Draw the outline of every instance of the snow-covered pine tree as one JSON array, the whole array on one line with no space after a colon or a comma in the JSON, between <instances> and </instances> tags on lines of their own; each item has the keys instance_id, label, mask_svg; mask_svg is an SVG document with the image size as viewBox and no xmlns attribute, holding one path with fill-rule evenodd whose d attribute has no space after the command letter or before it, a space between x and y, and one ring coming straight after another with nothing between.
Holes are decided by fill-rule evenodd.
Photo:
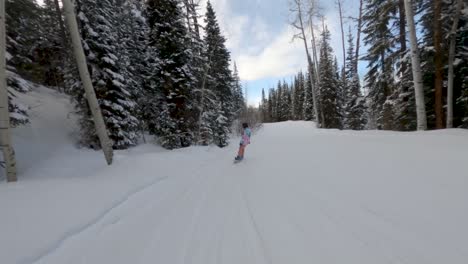
<instances>
[{"instance_id":1,"label":"snow-covered pine tree","mask_svg":"<svg viewBox=\"0 0 468 264\"><path fill-rule=\"evenodd\" d=\"M37 42L35 54L35 60L39 65L37 73L39 82L50 87L55 87L60 91L64 91L64 85L65 63L69 59L70 53L70 47L67 40L62 16L61 15L60 10L57 12L56 0L45 0L41 9L41 21L40 26L43 33Z\"/></svg>"},{"instance_id":2,"label":"snow-covered pine tree","mask_svg":"<svg viewBox=\"0 0 468 264\"><path fill-rule=\"evenodd\" d=\"M182 12L186 22L189 39L189 51L188 49L190 59L189 63L195 82L191 91L190 99L187 101L190 112L189 119L194 119L194 130L198 141L203 144L200 133L201 129L203 116L206 116L205 111L218 108L214 105L210 106L208 104L213 101L212 95L208 93L206 85L208 70L208 60L211 59L207 57L205 44L200 34L200 28L202 28L198 21L198 12L199 4L194 2L193 0L183 0ZM213 131L212 127L209 131Z\"/></svg>"},{"instance_id":3,"label":"snow-covered pine tree","mask_svg":"<svg viewBox=\"0 0 468 264\"><path fill-rule=\"evenodd\" d=\"M7 58L9 70L12 70L27 80L36 81L36 74L35 70L39 69L37 62L34 61L35 51L42 34L41 21L41 9L34 1L28 0L6 0L6 20L7 42ZM20 83L14 83L9 84L16 89L21 90ZM18 84L18 88L14 85Z\"/></svg>"},{"instance_id":4,"label":"snow-covered pine tree","mask_svg":"<svg viewBox=\"0 0 468 264\"><path fill-rule=\"evenodd\" d=\"M6 14L6 38L7 84L9 91L9 101L10 121L12 126L28 123L29 119L27 113L28 107L18 102L15 94L18 92L27 92L34 88L34 84L30 81L35 81L35 69L38 69L38 65L34 60L34 53L37 44L41 36L41 29L39 26L41 23L41 12L40 8L35 2L28 0L7 0L5 4Z\"/></svg>"},{"instance_id":5,"label":"snow-covered pine tree","mask_svg":"<svg viewBox=\"0 0 468 264\"><path fill-rule=\"evenodd\" d=\"M395 69L396 67L395 89L389 99L395 103L393 105L394 121L393 129L407 131L416 129L416 121L415 102L414 91L412 81L411 63L409 50L407 48L407 36L405 12L404 2L403 0L399 0L395 15L396 16L395 25L399 32L396 48L393 57L396 58L396 62Z\"/></svg>"},{"instance_id":6,"label":"snow-covered pine tree","mask_svg":"<svg viewBox=\"0 0 468 264\"><path fill-rule=\"evenodd\" d=\"M138 119L133 115L134 102L131 97L130 87L127 86L127 81L124 76L125 72L122 62L123 56L122 46L120 44L119 36L121 7L113 0L103 0L98 2L90 0L80 0L76 8L81 28L80 33L83 41L83 45L87 58L88 66L93 84L110 137L113 141L113 149L123 149L137 144ZM90 111L84 96L84 90L79 86L75 86L71 92L75 103L80 114L81 141L83 145L95 148L99 146L99 141L95 131L94 123L90 117Z\"/></svg>"},{"instance_id":7,"label":"snow-covered pine tree","mask_svg":"<svg viewBox=\"0 0 468 264\"><path fill-rule=\"evenodd\" d=\"M190 129L195 126L190 110L190 99L196 80L193 74L190 63L191 59L190 40L189 36L185 27L179 0L150 0L146 2L148 22L151 30L149 45L153 47L158 51L159 67L153 69L149 76L152 80L148 86L147 89L151 98L150 104L146 106L146 110L148 117L148 128L150 133L158 136L161 144L165 148L172 149L190 146L193 142L193 131Z\"/></svg>"},{"instance_id":8,"label":"snow-covered pine tree","mask_svg":"<svg viewBox=\"0 0 468 264\"><path fill-rule=\"evenodd\" d=\"M143 0L126 0L121 3L121 13L119 14L121 23L119 29L120 46L123 67L122 70L128 87L132 87L129 90L132 100L136 103L132 113L139 121L139 131L147 130L147 119L148 115L146 111L150 112L151 110L144 107L148 105L148 101L153 99L145 89L147 84L151 86L150 74L153 70L158 67L158 61L157 53L153 47L148 45L149 41L149 35L150 29L145 16L145 4Z\"/></svg>"},{"instance_id":9,"label":"snow-covered pine tree","mask_svg":"<svg viewBox=\"0 0 468 264\"><path fill-rule=\"evenodd\" d=\"M348 36L348 48L347 52L345 72L346 78L346 85L344 95L345 95L344 114L344 129L360 130L364 129L366 123L365 116L365 100L361 94L359 77L357 74L355 59L354 42L353 37L350 29Z\"/></svg>"},{"instance_id":10,"label":"snow-covered pine tree","mask_svg":"<svg viewBox=\"0 0 468 264\"><path fill-rule=\"evenodd\" d=\"M299 86L298 99L302 104L303 105L299 106L299 111L298 113L300 117L300 120L304 120L304 108L306 97L305 93L306 93L307 78L306 73L305 75L302 71L299 73L298 82Z\"/></svg>"},{"instance_id":11,"label":"snow-covered pine tree","mask_svg":"<svg viewBox=\"0 0 468 264\"><path fill-rule=\"evenodd\" d=\"M262 97L260 106L260 110L262 122L268 122L269 118L268 116L268 112L269 104L267 98L266 100L265 91L263 87L262 89Z\"/></svg>"},{"instance_id":12,"label":"snow-covered pine tree","mask_svg":"<svg viewBox=\"0 0 468 264\"><path fill-rule=\"evenodd\" d=\"M319 81L320 98L324 119L322 123L322 128L340 128L340 122L337 103L337 94L339 86L334 65L334 59L333 51L329 43L330 39L330 33L326 27L322 34L322 39L320 51L320 64L319 68L320 82Z\"/></svg>"},{"instance_id":13,"label":"snow-covered pine tree","mask_svg":"<svg viewBox=\"0 0 468 264\"><path fill-rule=\"evenodd\" d=\"M204 41L206 49L206 56L208 59L208 68L206 87L214 92L218 99L221 105L221 111L216 119L220 122L214 132L215 136L215 142L218 142L218 146L222 147L227 145L231 125L237 111L233 93L233 77L229 66L230 62L230 54L225 45L226 39L222 36L213 7L208 1L205 19L206 24L205 29L205 36Z\"/></svg>"},{"instance_id":14,"label":"snow-covered pine tree","mask_svg":"<svg viewBox=\"0 0 468 264\"><path fill-rule=\"evenodd\" d=\"M279 108L280 110L279 121L287 121L289 118L291 111L290 112L289 93L289 87L287 83L283 80L283 83L281 84L279 89L281 90L279 101Z\"/></svg>"},{"instance_id":15,"label":"snow-covered pine tree","mask_svg":"<svg viewBox=\"0 0 468 264\"><path fill-rule=\"evenodd\" d=\"M245 112L246 110L245 100L243 94L243 89L238 71L236 63L234 63L233 79L232 88L232 92L234 104L234 118L238 118L242 112Z\"/></svg>"},{"instance_id":16,"label":"snow-covered pine tree","mask_svg":"<svg viewBox=\"0 0 468 264\"><path fill-rule=\"evenodd\" d=\"M455 47L454 74L453 87L460 87L454 90L454 98L453 127L468 128L468 5L465 1L458 22L458 27L456 35ZM456 5L450 6L455 10ZM449 22L453 23L452 18Z\"/></svg>"},{"instance_id":17,"label":"snow-covered pine tree","mask_svg":"<svg viewBox=\"0 0 468 264\"><path fill-rule=\"evenodd\" d=\"M304 118L304 112L305 90L305 82L303 74L301 70L295 78L293 106L294 107L293 112L293 119L298 120L303 120Z\"/></svg>"},{"instance_id":18,"label":"snow-covered pine tree","mask_svg":"<svg viewBox=\"0 0 468 264\"><path fill-rule=\"evenodd\" d=\"M307 72L305 76L304 93L304 99L303 114L304 120L305 120L309 121L314 119L314 110L312 94L312 85L311 76Z\"/></svg>"},{"instance_id":19,"label":"snow-covered pine tree","mask_svg":"<svg viewBox=\"0 0 468 264\"><path fill-rule=\"evenodd\" d=\"M271 98L270 103L271 101L271 106L272 110L271 111L272 115L271 116L271 121L274 122L278 122L279 120L278 115L279 117L278 104L278 96L279 94L277 89L272 88L270 91Z\"/></svg>"},{"instance_id":20,"label":"snow-covered pine tree","mask_svg":"<svg viewBox=\"0 0 468 264\"><path fill-rule=\"evenodd\" d=\"M339 126L338 128L342 129L343 127L344 116L345 116L344 110L346 101L346 97L345 90L346 81L341 75L343 74L343 70L339 70L338 61L336 55L335 57L333 66L335 73L337 85L336 92L336 110L338 114L339 122Z\"/></svg>"},{"instance_id":21,"label":"snow-covered pine tree","mask_svg":"<svg viewBox=\"0 0 468 264\"><path fill-rule=\"evenodd\" d=\"M395 3L391 1L379 0L365 0L365 5L363 17L363 28L362 32L366 35L363 39L364 45L369 46L368 53L363 58L369 62L368 71L365 77L366 88L369 91L368 96L370 100L370 115L372 128L384 129L383 128L391 129L393 121L392 102L387 101L393 90L394 83L393 68L392 49L394 41L390 23Z\"/></svg>"},{"instance_id":22,"label":"snow-covered pine tree","mask_svg":"<svg viewBox=\"0 0 468 264\"><path fill-rule=\"evenodd\" d=\"M276 95L275 99L276 99L275 105L276 111L276 122L279 122L284 121L283 118L284 117L283 110L283 87L281 81L278 81L277 87L275 91L275 95Z\"/></svg>"},{"instance_id":23,"label":"snow-covered pine tree","mask_svg":"<svg viewBox=\"0 0 468 264\"><path fill-rule=\"evenodd\" d=\"M293 120L292 109L292 88L291 86L290 88L288 84L285 84L286 91L285 98L285 104L286 102L285 111L285 116L286 116L285 120Z\"/></svg>"},{"instance_id":24,"label":"snow-covered pine tree","mask_svg":"<svg viewBox=\"0 0 468 264\"><path fill-rule=\"evenodd\" d=\"M205 145L215 144L221 147L226 146L228 138L222 135L226 135L230 132L222 129L227 129L224 124L228 121L222 114L221 105L219 101L217 96L214 91L209 89L205 89L203 93L203 100L201 100L202 105L200 106L201 110L201 114L199 122L198 133L198 144ZM219 131L221 131L221 135L219 135Z\"/></svg>"},{"instance_id":25,"label":"snow-covered pine tree","mask_svg":"<svg viewBox=\"0 0 468 264\"><path fill-rule=\"evenodd\" d=\"M268 122L274 122L273 115L273 98L272 100L273 93L273 89L270 89L268 93L268 105L267 118Z\"/></svg>"},{"instance_id":26,"label":"snow-covered pine tree","mask_svg":"<svg viewBox=\"0 0 468 264\"><path fill-rule=\"evenodd\" d=\"M294 76L293 81L291 85L290 92L291 90L291 104L290 108L291 112L290 115L292 120L296 120L296 114L295 116L296 108L296 88L298 84L297 83L297 76Z\"/></svg>"}]
</instances>

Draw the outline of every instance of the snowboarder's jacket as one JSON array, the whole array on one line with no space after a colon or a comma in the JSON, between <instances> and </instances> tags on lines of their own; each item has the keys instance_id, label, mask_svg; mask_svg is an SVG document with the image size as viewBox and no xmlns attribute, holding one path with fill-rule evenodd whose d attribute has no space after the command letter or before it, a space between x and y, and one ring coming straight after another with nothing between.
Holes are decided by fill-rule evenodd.
<instances>
[{"instance_id":1,"label":"snowboarder's jacket","mask_svg":"<svg viewBox=\"0 0 468 264\"><path fill-rule=\"evenodd\" d=\"M245 146L249 144L250 144L251 131L249 127L245 128L242 134L242 136L241 140L240 145L244 145Z\"/></svg>"}]
</instances>

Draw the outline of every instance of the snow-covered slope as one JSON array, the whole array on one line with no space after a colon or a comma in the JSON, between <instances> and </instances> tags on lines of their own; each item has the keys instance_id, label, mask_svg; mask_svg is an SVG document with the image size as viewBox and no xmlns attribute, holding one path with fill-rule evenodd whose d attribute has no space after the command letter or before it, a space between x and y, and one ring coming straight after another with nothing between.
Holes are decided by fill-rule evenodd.
<instances>
[{"instance_id":1,"label":"snow-covered slope","mask_svg":"<svg viewBox=\"0 0 468 264\"><path fill-rule=\"evenodd\" d=\"M0 263L45 263L49 264L102 263L195 263L205 264L238 263L334 263L358 264L397 263L443 263L460 264L468 262L468 176L466 165L468 154L468 132L463 130L405 133L369 131L357 132L315 129L311 122L289 122L267 125L253 137L244 161L238 164L232 162L236 149L236 143L224 149L196 147L168 152L150 144L117 153L115 164L107 168L100 152L74 148L70 135L76 130L72 119L66 118L69 107L67 99L48 90L41 90L29 99L39 101L30 127L16 129L15 134L20 181L14 184L0 183Z\"/></svg>"}]
</instances>

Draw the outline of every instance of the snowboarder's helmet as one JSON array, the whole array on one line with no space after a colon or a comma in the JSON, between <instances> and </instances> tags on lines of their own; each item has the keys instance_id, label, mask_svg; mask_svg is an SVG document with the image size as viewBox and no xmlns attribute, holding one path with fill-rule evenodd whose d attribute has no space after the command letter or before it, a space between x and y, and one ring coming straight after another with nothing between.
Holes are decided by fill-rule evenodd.
<instances>
[{"instance_id":1,"label":"snowboarder's helmet","mask_svg":"<svg viewBox=\"0 0 468 264\"><path fill-rule=\"evenodd\" d=\"M247 128L248 127L248 123L243 123L242 126L243 128Z\"/></svg>"}]
</instances>

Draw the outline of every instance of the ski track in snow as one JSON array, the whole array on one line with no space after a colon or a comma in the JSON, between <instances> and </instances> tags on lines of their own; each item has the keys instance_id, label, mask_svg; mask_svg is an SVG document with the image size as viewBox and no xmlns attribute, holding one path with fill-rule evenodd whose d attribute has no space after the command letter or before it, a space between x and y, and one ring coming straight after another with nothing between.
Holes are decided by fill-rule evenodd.
<instances>
[{"instance_id":1,"label":"ski track in snow","mask_svg":"<svg viewBox=\"0 0 468 264\"><path fill-rule=\"evenodd\" d=\"M133 196L137 195L141 192L143 192L154 185L163 180L167 179L167 177L163 177L155 180L147 185L142 186L132 191L126 195L109 208L105 210L102 214L98 216L93 220L83 226L76 229L77 230L72 230L68 233L56 243L51 247L37 257L31 260L25 261L25 263L35 263L39 262L43 259L51 255L60 249L64 243L76 236L78 236L82 233L92 228L97 225L101 222L109 215L120 206L129 201ZM110 223L105 225L104 227L108 225L114 224L118 221L116 220Z\"/></svg>"},{"instance_id":2,"label":"ski track in snow","mask_svg":"<svg viewBox=\"0 0 468 264\"><path fill-rule=\"evenodd\" d=\"M78 185L65 186L62 192L53 192L41 203L45 186L40 185L41 192L36 201L20 201L22 206L42 206L37 212L56 205L63 218L50 216L51 222L70 221L69 225L59 225L45 238L30 237L23 255L10 255L5 239L0 238L0 258L4 255L17 264L129 264L163 263L172 264L300 264L304 263L337 264L465 264L468 260L468 231L464 226L468 220L468 181L464 160L468 154L468 143L460 140L468 136L465 131L455 130L422 133L360 132L315 129L310 122L287 122L267 125L252 138L252 144L246 149L246 159L236 165L231 163L237 147L235 140L228 148L192 148L176 151L156 151L146 144L128 152L116 152L116 162L110 167L91 166L92 174L83 179L59 166L48 167L54 157L35 157L37 164L42 164L40 177L53 183L71 174ZM77 188L74 193L84 193L80 198L91 204L102 197L111 196L88 213L74 200L68 208L66 188ZM28 194L42 181L31 180L19 185L0 186L7 194L0 193L0 202L11 197L14 187ZM25 228L28 221L17 222L8 217L7 226L0 226L0 233ZM54 149L52 145L49 152L65 156L67 148ZM77 220L68 215L75 210L86 215ZM45 177L55 168L65 175ZM63 100L55 104L42 104L55 110ZM93 185L92 194L87 198L87 187ZM47 201L65 200L48 206ZM23 169L32 173L33 164ZM47 216L41 215L40 228ZM67 142L67 135L62 135L61 141ZM444 174L446 168L451 168L453 172ZM73 150L76 155L84 155L81 151ZM46 121L52 124L58 116ZM29 130L23 129L20 133L27 135ZM20 237L13 242L22 245ZM13 212L14 206L3 209ZM74 162L63 160L68 165Z\"/></svg>"}]
</instances>

